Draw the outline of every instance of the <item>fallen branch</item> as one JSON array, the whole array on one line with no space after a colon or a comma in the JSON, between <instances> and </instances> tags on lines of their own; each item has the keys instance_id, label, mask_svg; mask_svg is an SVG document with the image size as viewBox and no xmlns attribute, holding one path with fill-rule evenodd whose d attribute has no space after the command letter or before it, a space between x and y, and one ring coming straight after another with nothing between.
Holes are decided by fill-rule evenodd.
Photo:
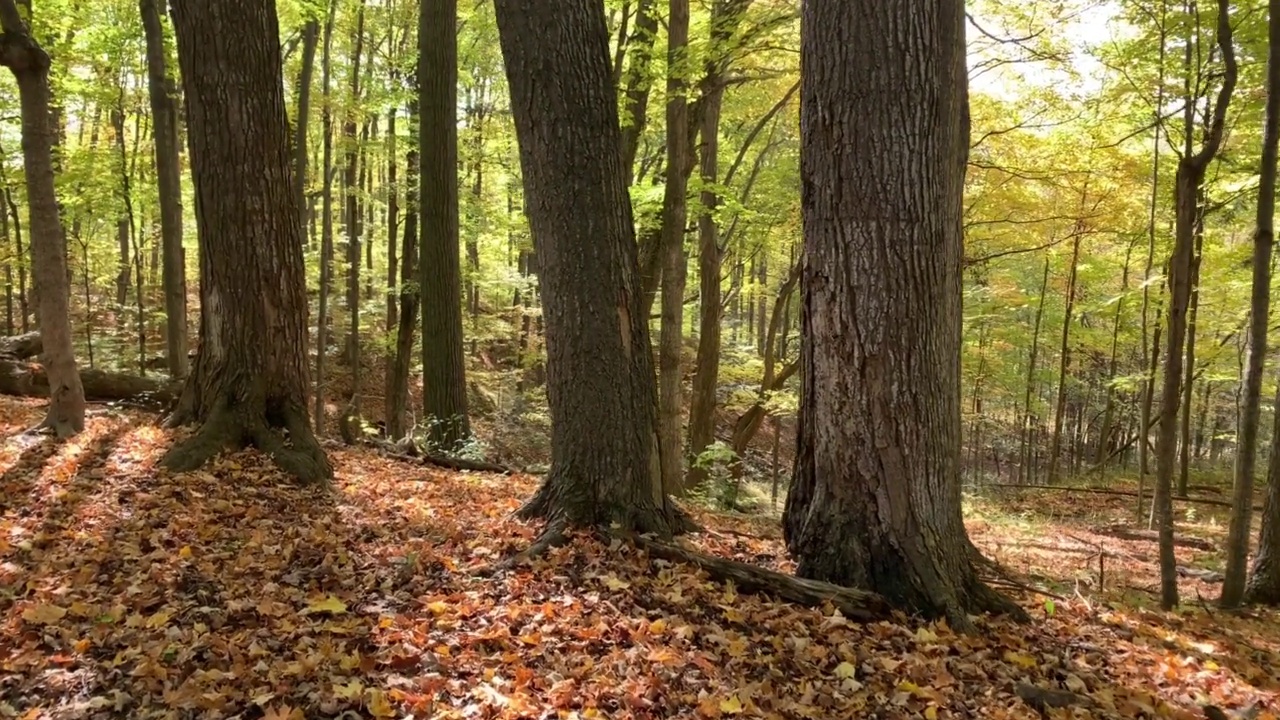
<instances>
[{"instance_id":1,"label":"fallen branch","mask_svg":"<svg viewBox=\"0 0 1280 720\"><path fill-rule=\"evenodd\" d=\"M1014 686L1015 694L1026 703L1043 715L1051 709L1059 709L1071 707L1093 708L1097 705L1090 697L1068 691L1042 688L1028 683L1019 682Z\"/></svg>"},{"instance_id":2,"label":"fallen branch","mask_svg":"<svg viewBox=\"0 0 1280 720\"><path fill-rule=\"evenodd\" d=\"M1121 525L1115 525L1092 529L1093 533L1124 540L1155 542L1159 540L1157 531L1132 528ZM1207 551L1213 551L1220 550L1219 546L1207 540L1191 537L1175 537L1174 546L1185 547Z\"/></svg>"},{"instance_id":3,"label":"fallen branch","mask_svg":"<svg viewBox=\"0 0 1280 720\"><path fill-rule=\"evenodd\" d=\"M377 449L381 454L400 461L427 464L454 470L485 472L508 475L517 474L518 470L498 464L443 455L427 452L409 437L395 442L369 435L358 430L362 423L355 415L344 414L339 423L340 434L346 445L365 445Z\"/></svg>"},{"instance_id":4,"label":"fallen branch","mask_svg":"<svg viewBox=\"0 0 1280 720\"><path fill-rule=\"evenodd\" d=\"M869 622L884 619L889 615L891 609L886 600L876 593L788 575L750 564L709 555L672 544L632 533L614 533L648 552L649 556L674 562L690 564L705 570L713 580L734 583L737 588L747 592L771 594L783 600L805 606L816 607L829 602L848 619Z\"/></svg>"},{"instance_id":5,"label":"fallen branch","mask_svg":"<svg viewBox=\"0 0 1280 720\"><path fill-rule=\"evenodd\" d=\"M165 378L151 378L86 368L79 370L87 401L128 402L147 407L164 408L175 400L181 389L181 384ZM27 397L47 397L49 393L48 379L43 367L37 363L21 360L0 359L0 394Z\"/></svg>"},{"instance_id":6,"label":"fallen branch","mask_svg":"<svg viewBox=\"0 0 1280 720\"><path fill-rule=\"evenodd\" d=\"M1137 498L1138 494L1134 491L1051 485L1024 485L1001 483L985 484L980 488L993 488L1044 491L1051 491L1074 492L1132 497ZM1230 508L1233 504L1228 501L1209 498L1189 497L1175 497L1171 499L1176 502L1182 502ZM1252 507L1255 512L1262 512L1262 506L1256 505ZM1145 492L1143 497L1149 497Z\"/></svg>"}]
</instances>

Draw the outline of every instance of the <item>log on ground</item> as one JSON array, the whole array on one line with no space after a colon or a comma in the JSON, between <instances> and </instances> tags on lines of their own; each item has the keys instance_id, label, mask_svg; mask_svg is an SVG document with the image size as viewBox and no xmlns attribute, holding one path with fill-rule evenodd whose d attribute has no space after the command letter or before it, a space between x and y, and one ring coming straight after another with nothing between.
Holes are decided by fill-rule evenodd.
<instances>
[{"instance_id":1,"label":"log on ground","mask_svg":"<svg viewBox=\"0 0 1280 720\"><path fill-rule=\"evenodd\" d=\"M0 337L0 358L19 360L31 358L42 352L42 340L39 331L33 331L21 335L5 337Z\"/></svg>"},{"instance_id":2,"label":"log on ground","mask_svg":"<svg viewBox=\"0 0 1280 720\"><path fill-rule=\"evenodd\" d=\"M165 378L150 378L121 373L115 373L92 369L81 369L80 374L87 401L124 401L148 407L165 407L173 402L181 388L180 384ZM48 379L42 366L35 362L7 359L0 359L0 394L29 397L47 397L49 392Z\"/></svg>"},{"instance_id":3,"label":"log on ground","mask_svg":"<svg viewBox=\"0 0 1280 720\"><path fill-rule=\"evenodd\" d=\"M1159 540L1157 531L1145 529L1128 527L1123 525L1112 525L1093 529L1093 533L1123 540L1155 542ZM1179 536L1174 539L1175 546L1184 547L1206 551L1216 551L1222 549L1217 545L1201 538Z\"/></svg>"}]
</instances>

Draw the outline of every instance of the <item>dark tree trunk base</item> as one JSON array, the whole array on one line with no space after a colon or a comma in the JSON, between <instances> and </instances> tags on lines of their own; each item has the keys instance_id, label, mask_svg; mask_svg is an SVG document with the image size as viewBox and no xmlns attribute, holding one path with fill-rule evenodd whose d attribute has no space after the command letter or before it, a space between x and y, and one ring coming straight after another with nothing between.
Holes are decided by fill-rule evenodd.
<instances>
[{"instance_id":1,"label":"dark tree trunk base","mask_svg":"<svg viewBox=\"0 0 1280 720\"><path fill-rule=\"evenodd\" d=\"M700 532L703 528L689 513L668 498L665 509L657 509L653 512L639 512L629 509L620 518L611 518L621 526L643 533L653 533L665 538L693 532ZM525 521L543 519L548 521L549 527L562 519L572 526L591 527L599 525L596 517L576 516L556 502L553 478L549 475L531 498L515 511L515 517ZM635 521L629 525L623 521L632 517Z\"/></svg>"},{"instance_id":2,"label":"dark tree trunk base","mask_svg":"<svg viewBox=\"0 0 1280 720\"><path fill-rule=\"evenodd\" d=\"M305 484L328 484L333 472L326 455L314 435L304 413L288 410L276 425L270 422L264 409L234 408L224 401L214 405L193 436L174 445L162 459L162 464L173 472L185 472L197 469L221 452L253 446L270 455L280 468ZM165 427L175 427L190 423L193 418L189 402L185 401L165 422ZM287 440L280 432L287 432Z\"/></svg>"}]
</instances>

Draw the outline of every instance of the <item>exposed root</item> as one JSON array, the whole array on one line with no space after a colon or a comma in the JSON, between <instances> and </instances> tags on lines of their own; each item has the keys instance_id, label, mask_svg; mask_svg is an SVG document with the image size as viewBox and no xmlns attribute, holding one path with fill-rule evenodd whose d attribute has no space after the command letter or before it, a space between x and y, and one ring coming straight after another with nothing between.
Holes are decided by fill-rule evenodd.
<instances>
[{"instance_id":1,"label":"exposed root","mask_svg":"<svg viewBox=\"0 0 1280 720\"><path fill-rule=\"evenodd\" d=\"M567 529L567 522L560 520L548 525L534 542L526 549L510 557L486 567L476 570L475 574L483 577L487 577L503 571L509 570L519 565L532 560L544 554L551 548L563 545L568 542Z\"/></svg>"},{"instance_id":2,"label":"exposed root","mask_svg":"<svg viewBox=\"0 0 1280 720\"><path fill-rule=\"evenodd\" d=\"M244 430L239 426L234 415L223 403L219 403L211 411L208 417L192 437L174 445L161 460L162 465L174 472L187 472L197 469L221 452L242 448L245 444Z\"/></svg>"},{"instance_id":3,"label":"exposed root","mask_svg":"<svg viewBox=\"0 0 1280 720\"><path fill-rule=\"evenodd\" d=\"M646 550L650 556L693 565L705 570L713 579L724 582L733 582L738 589L748 592L771 594L785 601L812 607L819 607L829 603L849 619L868 622L885 619L890 615L891 608L885 599L876 593L788 575L750 564L709 555L637 534L612 531L611 535L623 538Z\"/></svg>"},{"instance_id":4,"label":"exposed root","mask_svg":"<svg viewBox=\"0 0 1280 720\"><path fill-rule=\"evenodd\" d=\"M1010 598L987 585L975 576L965 589L969 600L970 609L976 612L985 612L998 615L1003 615L1018 622L1030 622L1030 616L1025 610Z\"/></svg>"},{"instance_id":5,"label":"exposed root","mask_svg":"<svg viewBox=\"0 0 1280 720\"><path fill-rule=\"evenodd\" d=\"M679 505L673 500L669 499L668 503L671 510L671 531L675 535L704 532L705 530L693 517L689 512Z\"/></svg>"},{"instance_id":6,"label":"exposed root","mask_svg":"<svg viewBox=\"0 0 1280 720\"><path fill-rule=\"evenodd\" d=\"M519 508L515 512L515 518L523 520L545 519L549 516L551 505L551 492L549 480L544 480L539 486L534 495Z\"/></svg>"},{"instance_id":7,"label":"exposed root","mask_svg":"<svg viewBox=\"0 0 1280 720\"><path fill-rule=\"evenodd\" d=\"M251 429L251 436L254 444L263 451L269 454L279 467L303 483L328 484L333 475L332 467L310 428L299 413L290 411L285 419L290 441L287 445L278 432L261 423Z\"/></svg>"}]
</instances>

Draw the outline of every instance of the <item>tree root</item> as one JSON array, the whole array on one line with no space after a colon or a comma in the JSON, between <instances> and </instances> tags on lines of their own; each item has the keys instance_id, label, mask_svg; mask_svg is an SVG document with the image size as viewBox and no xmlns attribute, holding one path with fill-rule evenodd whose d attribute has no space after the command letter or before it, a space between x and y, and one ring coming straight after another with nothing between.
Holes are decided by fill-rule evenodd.
<instances>
[{"instance_id":1,"label":"tree root","mask_svg":"<svg viewBox=\"0 0 1280 720\"><path fill-rule=\"evenodd\" d=\"M789 602L810 607L818 607L829 603L851 620L870 622L889 618L892 609L884 598L876 593L788 575L750 564L713 556L633 533L610 531L608 535L625 539L647 552L649 556L692 565L702 569L714 580L734 583L737 588L746 592L769 594Z\"/></svg>"},{"instance_id":2,"label":"tree root","mask_svg":"<svg viewBox=\"0 0 1280 720\"><path fill-rule=\"evenodd\" d=\"M173 472L187 472L197 469L223 451L241 449L250 443L269 455L280 468L304 483L325 483L332 478L332 468L303 415L289 410L285 418L285 428L289 434L289 443L285 441L276 430L268 426L264 417L245 418L230 408L225 401L218 401L193 436L174 445L163 457L162 464ZM176 411L164 425L174 422L181 411Z\"/></svg>"},{"instance_id":3,"label":"tree root","mask_svg":"<svg viewBox=\"0 0 1280 720\"><path fill-rule=\"evenodd\" d=\"M566 534L567 524L561 520L548 525L534 542L526 549L510 557L486 567L477 569L474 573L482 577L488 577L500 572L509 570L523 563L528 562L543 555L551 548L566 544L569 540Z\"/></svg>"}]
</instances>

